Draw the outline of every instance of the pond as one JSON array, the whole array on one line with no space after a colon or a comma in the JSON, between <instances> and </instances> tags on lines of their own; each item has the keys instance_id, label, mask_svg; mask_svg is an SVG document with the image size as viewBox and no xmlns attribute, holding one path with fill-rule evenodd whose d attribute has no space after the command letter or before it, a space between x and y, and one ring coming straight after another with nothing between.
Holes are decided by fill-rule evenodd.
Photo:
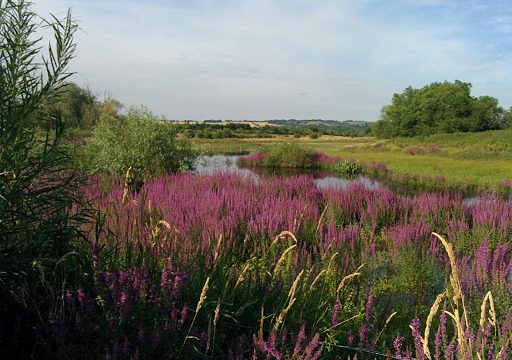
<instances>
[{"instance_id":1,"label":"pond","mask_svg":"<svg viewBox=\"0 0 512 360\"><path fill-rule=\"evenodd\" d=\"M203 155L199 157L196 163L194 172L200 174L211 174L217 172L234 172L257 179L266 176L276 175L280 176L309 175L313 178L318 188L337 187L344 188L353 183L363 184L365 188L370 189L387 188L393 192L401 195L414 196L428 192L446 192L459 194L467 201L471 204L481 201L481 198L485 198L490 194L487 192L482 192L475 189L467 188L448 188L444 187L432 188L427 188L398 182L385 178L374 179L366 176L362 176L352 179L340 178L332 171L323 169L319 170L289 169L269 169L258 167L239 167L236 160L242 155L228 155L218 154L216 155ZM512 201L512 193L501 197Z\"/></svg>"},{"instance_id":2,"label":"pond","mask_svg":"<svg viewBox=\"0 0 512 360\"><path fill-rule=\"evenodd\" d=\"M217 172L234 172L257 179L266 176L276 175L281 176L306 175L312 176L318 188L333 187L338 187L343 188L353 183L358 183L362 184L369 189L376 189L382 187L381 183L368 177L362 176L352 179L344 179L336 176L334 172L325 170L284 169L268 169L256 167L239 167L236 160L241 156L237 155L222 155L203 155L199 157L196 163L194 172L200 174L211 174Z\"/></svg>"}]
</instances>

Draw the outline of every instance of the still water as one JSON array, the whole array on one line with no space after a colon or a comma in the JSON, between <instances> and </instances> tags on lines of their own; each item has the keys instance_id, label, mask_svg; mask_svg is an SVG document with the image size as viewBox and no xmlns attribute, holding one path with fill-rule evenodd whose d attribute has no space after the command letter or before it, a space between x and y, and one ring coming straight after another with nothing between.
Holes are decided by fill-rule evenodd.
<instances>
[{"instance_id":1,"label":"still water","mask_svg":"<svg viewBox=\"0 0 512 360\"><path fill-rule=\"evenodd\" d=\"M239 167L236 162L240 155L204 155L199 157L196 163L194 172L200 174L211 174L217 172L234 172L257 179L265 176L276 175L288 176L293 175L308 175L312 176L318 188L333 187L343 188L353 183L360 183L369 189L376 189L382 187L381 183L370 178L362 176L352 179L345 179L337 177L332 171L318 170L290 169L272 169L272 170L254 167Z\"/></svg>"}]
</instances>

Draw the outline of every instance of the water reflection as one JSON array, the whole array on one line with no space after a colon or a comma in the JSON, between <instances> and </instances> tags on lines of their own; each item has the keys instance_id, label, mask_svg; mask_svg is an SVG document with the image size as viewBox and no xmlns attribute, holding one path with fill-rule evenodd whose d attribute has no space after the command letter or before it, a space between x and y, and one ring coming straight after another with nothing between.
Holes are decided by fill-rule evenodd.
<instances>
[{"instance_id":1,"label":"water reflection","mask_svg":"<svg viewBox=\"0 0 512 360\"><path fill-rule=\"evenodd\" d=\"M217 172L234 172L257 179L262 177L275 175L282 176L310 175L314 180L318 188L337 187L344 188L353 183L362 183L367 189L376 189L382 186L379 182L367 177L362 176L352 179L345 179L337 177L333 171L322 170L286 169L269 169L258 167L239 167L236 162L240 155L203 155L198 158L194 172L200 174L211 174Z\"/></svg>"}]
</instances>

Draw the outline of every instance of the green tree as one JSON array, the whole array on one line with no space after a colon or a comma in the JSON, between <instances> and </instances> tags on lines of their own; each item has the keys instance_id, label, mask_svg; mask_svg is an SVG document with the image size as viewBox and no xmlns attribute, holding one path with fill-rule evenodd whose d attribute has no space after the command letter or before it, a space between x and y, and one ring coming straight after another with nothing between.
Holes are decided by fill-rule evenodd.
<instances>
[{"instance_id":1,"label":"green tree","mask_svg":"<svg viewBox=\"0 0 512 360\"><path fill-rule=\"evenodd\" d=\"M504 112L505 122L505 127L512 127L512 107L509 108L509 109Z\"/></svg>"},{"instance_id":2,"label":"green tree","mask_svg":"<svg viewBox=\"0 0 512 360\"><path fill-rule=\"evenodd\" d=\"M177 138L177 129L172 124L157 120L156 116L146 109L142 108L130 108L125 117L107 116L103 117L93 130L92 136L85 150L85 166L91 173L107 173L122 176L129 172L131 184L136 188L142 184L144 178L172 172L184 171L192 168L196 157L188 142Z\"/></svg>"},{"instance_id":3,"label":"green tree","mask_svg":"<svg viewBox=\"0 0 512 360\"><path fill-rule=\"evenodd\" d=\"M408 87L401 93L393 95L391 104L384 106L381 112L381 119L375 123L372 129L377 136L382 137L429 135L435 133L443 133L494 130L505 126L504 110L499 106L497 99L487 96L476 98L471 96L471 84L456 80L455 82L436 82L418 89Z\"/></svg>"},{"instance_id":4,"label":"green tree","mask_svg":"<svg viewBox=\"0 0 512 360\"><path fill-rule=\"evenodd\" d=\"M88 88L82 88L73 82L68 82L62 88L59 95L58 101L48 105L47 111L54 116L62 118L68 128L87 130L92 129L98 122L101 116L113 116L118 117L123 106L118 100L108 97L103 101L99 101L97 96Z\"/></svg>"},{"instance_id":5,"label":"green tree","mask_svg":"<svg viewBox=\"0 0 512 360\"><path fill-rule=\"evenodd\" d=\"M92 127L98 119L97 104L98 102L95 95L88 89L83 89L76 84L75 83L69 82L62 87L58 101L49 105L47 111L53 115L60 117L65 121L67 126L84 129Z\"/></svg>"}]
</instances>

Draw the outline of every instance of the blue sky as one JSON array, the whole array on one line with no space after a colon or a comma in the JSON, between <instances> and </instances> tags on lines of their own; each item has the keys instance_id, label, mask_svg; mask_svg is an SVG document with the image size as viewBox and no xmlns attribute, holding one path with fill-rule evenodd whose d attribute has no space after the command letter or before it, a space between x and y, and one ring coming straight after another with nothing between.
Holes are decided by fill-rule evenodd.
<instances>
[{"instance_id":1,"label":"blue sky","mask_svg":"<svg viewBox=\"0 0 512 360\"><path fill-rule=\"evenodd\" d=\"M503 107L512 107L512 7L507 5L508 0L350 0L179 0L174 1L90 0L35 0L35 9L41 15L52 13L62 15L70 6L82 29L77 37L78 51L71 69L77 72L73 80L83 86L88 86L102 97L106 94L118 99L126 105L145 105L157 114L170 119L241 119L306 118L375 120L379 117L380 109L390 101L393 93L400 92L409 85L419 87L435 81L459 79L473 84L473 96L490 95L498 98Z\"/></svg>"}]
</instances>

